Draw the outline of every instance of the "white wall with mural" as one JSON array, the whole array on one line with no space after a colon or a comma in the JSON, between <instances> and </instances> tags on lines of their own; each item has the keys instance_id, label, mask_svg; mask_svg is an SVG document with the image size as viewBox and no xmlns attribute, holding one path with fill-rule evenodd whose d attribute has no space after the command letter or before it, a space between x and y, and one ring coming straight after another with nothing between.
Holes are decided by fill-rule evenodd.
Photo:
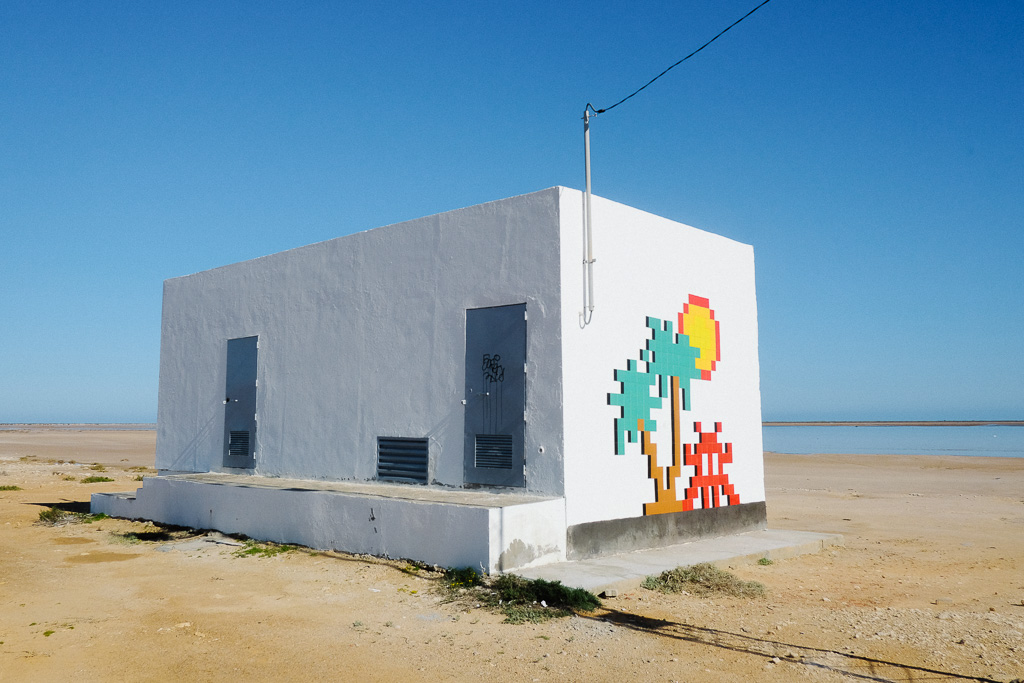
<instances>
[{"instance_id":1,"label":"white wall with mural","mask_svg":"<svg viewBox=\"0 0 1024 683\"><path fill-rule=\"evenodd\" d=\"M565 485L567 525L764 501L756 305L752 247L594 196L595 311L589 325L580 325L583 271L579 249L564 248L580 241L582 193L563 190L560 213L562 229L562 319L564 406Z\"/></svg>"}]
</instances>

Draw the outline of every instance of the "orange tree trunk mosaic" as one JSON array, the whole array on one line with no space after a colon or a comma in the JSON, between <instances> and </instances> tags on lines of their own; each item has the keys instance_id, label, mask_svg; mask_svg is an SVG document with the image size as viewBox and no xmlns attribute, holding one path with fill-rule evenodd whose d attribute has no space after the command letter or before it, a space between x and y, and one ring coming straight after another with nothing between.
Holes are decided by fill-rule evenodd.
<instances>
[{"instance_id":1,"label":"orange tree trunk mosaic","mask_svg":"<svg viewBox=\"0 0 1024 683\"><path fill-rule=\"evenodd\" d=\"M615 454L625 454L627 442L640 442L641 452L648 460L648 475L654 482L654 501L643 504L644 515L693 510L698 502L700 509L738 504L740 499L723 468L732 461L732 444L717 441L723 425L717 421L714 432L703 432L699 422L693 424L698 437L697 443L682 443L681 412L691 410L690 381L695 380L709 381L720 359L720 327L708 300L691 294L677 318L679 333L675 332L673 322L647 316L646 325L652 333L640 355L640 360L627 360L626 369L615 369L614 379L620 384L620 392L608 394L608 404L620 407L620 416L615 419ZM659 465L658 444L652 439L659 427L651 412L662 409L664 399L668 399L671 425L671 465ZM694 468L688 484L681 492L678 482L684 466Z\"/></svg>"}]
</instances>

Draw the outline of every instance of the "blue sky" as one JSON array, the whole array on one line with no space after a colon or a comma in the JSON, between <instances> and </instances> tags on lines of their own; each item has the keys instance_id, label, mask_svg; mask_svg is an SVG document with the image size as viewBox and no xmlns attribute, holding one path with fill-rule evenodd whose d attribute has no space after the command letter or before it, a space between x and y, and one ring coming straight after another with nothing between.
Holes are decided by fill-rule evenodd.
<instances>
[{"instance_id":1,"label":"blue sky","mask_svg":"<svg viewBox=\"0 0 1024 683\"><path fill-rule=\"evenodd\" d=\"M505 3L9 2L0 7L0 421L155 421L162 280L360 230L558 185L583 188L581 115L585 104L610 106L756 5L751 1ZM861 3L774 0L706 49L592 125L594 193L754 245L757 269L764 419L887 419L1024 418L1024 229L1024 40L1024 6L1017 1Z\"/></svg>"}]
</instances>

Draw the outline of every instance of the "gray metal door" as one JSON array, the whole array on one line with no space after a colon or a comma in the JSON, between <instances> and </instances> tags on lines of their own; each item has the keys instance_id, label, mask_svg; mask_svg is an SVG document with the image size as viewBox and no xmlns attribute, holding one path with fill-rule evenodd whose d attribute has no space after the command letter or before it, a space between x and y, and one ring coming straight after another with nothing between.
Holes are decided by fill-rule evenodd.
<instances>
[{"instance_id":1,"label":"gray metal door","mask_svg":"<svg viewBox=\"0 0 1024 683\"><path fill-rule=\"evenodd\" d=\"M255 467L256 435L256 405L258 336L227 340L224 437L224 453L223 466L235 468L251 468Z\"/></svg>"},{"instance_id":2,"label":"gray metal door","mask_svg":"<svg viewBox=\"0 0 1024 683\"><path fill-rule=\"evenodd\" d=\"M465 442L465 483L511 486L525 486L524 462L525 412L526 304L466 310L466 389Z\"/></svg>"}]
</instances>

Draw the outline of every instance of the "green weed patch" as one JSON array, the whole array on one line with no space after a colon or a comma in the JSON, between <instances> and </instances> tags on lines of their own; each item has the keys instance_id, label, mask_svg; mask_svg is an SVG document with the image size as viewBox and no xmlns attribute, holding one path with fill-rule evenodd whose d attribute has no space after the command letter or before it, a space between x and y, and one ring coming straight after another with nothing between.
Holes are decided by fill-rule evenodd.
<instances>
[{"instance_id":1,"label":"green weed patch","mask_svg":"<svg viewBox=\"0 0 1024 683\"><path fill-rule=\"evenodd\" d=\"M600 606L600 600L592 593L584 589L567 587L556 581L552 582L541 579L528 579L512 574L503 574L493 578L481 576L471 568L448 569L445 573L445 586L452 600L472 601L505 615L505 622L510 624L539 623L555 618L569 616L578 612L589 612Z\"/></svg>"},{"instance_id":2,"label":"green weed patch","mask_svg":"<svg viewBox=\"0 0 1024 683\"><path fill-rule=\"evenodd\" d=\"M232 554L237 557L249 557L253 556L262 557L271 557L296 550L296 546L285 544L279 544L268 542L260 542L249 539L244 542L244 546Z\"/></svg>"}]
</instances>

